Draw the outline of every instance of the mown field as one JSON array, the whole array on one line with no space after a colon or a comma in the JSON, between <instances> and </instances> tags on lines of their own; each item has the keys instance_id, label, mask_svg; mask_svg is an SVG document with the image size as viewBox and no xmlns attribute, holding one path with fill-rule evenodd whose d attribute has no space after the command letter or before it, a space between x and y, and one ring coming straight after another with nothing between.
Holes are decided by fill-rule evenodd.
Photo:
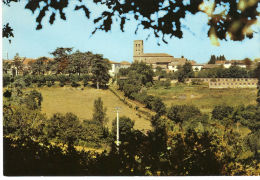
<instances>
[{"instance_id":1,"label":"mown field","mask_svg":"<svg viewBox=\"0 0 260 180\"><path fill-rule=\"evenodd\" d=\"M163 87L155 88L153 87L148 90L148 94L160 97L163 101L168 107L172 104L175 105L185 104L194 105L198 107L201 111L206 113L211 112L214 106L223 104L233 106L237 106L242 104L247 105L252 104L256 104L256 99L257 89L210 89L204 85L172 85L168 90Z\"/></svg>"},{"instance_id":2,"label":"mown field","mask_svg":"<svg viewBox=\"0 0 260 180\"><path fill-rule=\"evenodd\" d=\"M116 114L115 107L121 107L119 116L125 116L129 117L133 120L135 120L135 124L134 128L141 130L146 130L151 128L150 121L146 120L143 116L139 117L134 109L130 108L118 99L113 93L108 90L99 90L92 88L88 87L81 91L81 88L65 87L44 87L36 89L41 92L43 97L42 108L42 112L46 114L48 118L53 114L57 112L64 113L71 112L77 115L81 120L88 119L92 119L93 110L93 106L94 100L100 97L102 98L104 105L107 109L107 115L109 119L108 126L110 129L112 125L112 121L116 118Z\"/></svg>"}]
</instances>

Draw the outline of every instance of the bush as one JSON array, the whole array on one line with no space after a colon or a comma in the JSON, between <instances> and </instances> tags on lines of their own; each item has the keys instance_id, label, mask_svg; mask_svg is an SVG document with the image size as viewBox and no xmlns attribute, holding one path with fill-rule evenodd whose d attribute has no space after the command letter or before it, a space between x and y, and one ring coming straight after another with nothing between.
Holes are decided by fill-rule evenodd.
<instances>
[{"instance_id":1,"label":"bush","mask_svg":"<svg viewBox=\"0 0 260 180\"><path fill-rule=\"evenodd\" d=\"M50 87L54 84L50 81L46 81L48 82L46 83L48 87Z\"/></svg>"},{"instance_id":2,"label":"bush","mask_svg":"<svg viewBox=\"0 0 260 180\"><path fill-rule=\"evenodd\" d=\"M45 75L38 75L37 78L37 83L38 87L44 86L46 84L46 80L44 76Z\"/></svg>"},{"instance_id":3,"label":"bush","mask_svg":"<svg viewBox=\"0 0 260 180\"><path fill-rule=\"evenodd\" d=\"M88 84L88 80L87 79L83 79L83 84L85 88Z\"/></svg>"},{"instance_id":4,"label":"bush","mask_svg":"<svg viewBox=\"0 0 260 180\"><path fill-rule=\"evenodd\" d=\"M169 89L171 85L171 83L170 79L167 79L164 83L164 87L167 89Z\"/></svg>"},{"instance_id":5,"label":"bush","mask_svg":"<svg viewBox=\"0 0 260 180\"><path fill-rule=\"evenodd\" d=\"M60 87L64 87L65 84L62 82L59 83Z\"/></svg>"},{"instance_id":6,"label":"bush","mask_svg":"<svg viewBox=\"0 0 260 180\"><path fill-rule=\"evenodd\" d=\"M156 97L155 97L152 102L152 110L153 110L160 116L166 113L166 107L165 105L160 98Z\"/></svg>"},{"instance_id":7,"label":"bush","mask_svg":"<svg viewBox=\"0 0 260 180\"><path fill-rule=\"evenodd\" d=\"M11 76L7 74L4 74L3 77L3 85L4 87L10 84L11 82Z\"/></svg>"},{"instance_id":8,"label":"bush","mask_svg":"<svg viewBox=\"0 0 260 180\"><path fill-rule=\"evenodd\" d=\"M150 95L147 95L144 99L144 103L146 106L146 108L151 109L152 109L152 104L154 100L155 97Z\"/></svg>"},{"instance_id":9,"label":"bush","mask_svg":"<svg viewBox=\"0 0 260 180\"><path fill-rule=\"evenodd\" d=\"M74 74L72 75L70 75L69 78L70 82L74 82L72 81L77 82L78 82L82 80L83 78L81 76Z\"/></svg>"},{"instance_id":10,"label":"bush","mask_svg":"<svg viewBox=\"0 0 260 180\"><path fill-rule=\"evenodd\" d=\"M167 112L167 117L173 121L175 121L177 123L186 121L190 120L190 119L195 117L201 115L201 114L200 110L196 107L191 105L174 105L169 108Z\"/></svg>"},{"instance_id":11,"label":"bush","mask_svg":"<svg viewBox=\"0 0 260 180\"><path fill-rule=\"evenodd\" d=\"M9 98L11 97L12 93L12 92L7 89L3 94L4 97Z\"/></svg>"},{"instance_id":12,"label":"bush","mask_svg":"<svg viewBox=\"0 0 260 180\"><path fill-rule=\"evenodd\" d=\"M24 88L25 87L25 83L23 79L21 78L19 78L15 80L14 83L14 87L19 88Z\"/></svg>"},{"instance_id":13,"label":"bush","mask_svg":"<svg viewBox=\"0 0 260 180\"><path fill-rule=\"evenodd\" d=\"M226 118L231 115L234 109L233 108L233 107L228 106L224 105L220 105L215 107L214 108L212 112L212 118L219 120L224 120L222 119Z\"/></svg>"},{"instance_id":14,"label":"bush","mask_svg":"<svg viewBox=\"0 0 260 180\"><path fill-rule=\"evenodd\" d=\"M77 87L81 85L77 83L78 82L72 81L71 86L73 87Z\"/></svg>"},{"instance_id":15,"label":"bush","mask_svg":"<svg viewBox=\"0 0 260 180\"><path fill-rule=\"evenodd\" d=\"M56 80L57 80L57 76L53 75L47 75L46 74L45 79L47 82L49 81L53 86ZM48 84L47 83L47 85L48 85Z\"/></svg>"},{"instance_id":16,"label":"bush","mask_svg":"<svg viewBox=\"0 0 260 180\"><path fill-rule=\"evenodd\" d=\"M62 88L64 86L65 82L69 80L69 79L66 75L62 74L57 76L58 81L60 81L60 84L63 84Z\"/></svg>"},{"instance_id":17,"label":"bush","mask_svg":"<svg viewBox=\"0 0 260 180\"><path fill-rule=\"evenodd\" d=\"M25 86L28 87L31 85L32 81L32 76L31 75L28 75L24 76L24 78Z\"/></svg>"}]
</instances>

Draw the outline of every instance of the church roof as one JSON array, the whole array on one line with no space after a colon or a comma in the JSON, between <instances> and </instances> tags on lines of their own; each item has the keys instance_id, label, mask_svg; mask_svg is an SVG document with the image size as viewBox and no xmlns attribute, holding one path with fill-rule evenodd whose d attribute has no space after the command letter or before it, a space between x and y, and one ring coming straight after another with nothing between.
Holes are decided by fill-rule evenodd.
<instances>
[{"instance_id":1,"label":"church roof","mask_svg":"<svg viewBox=\"0 0 260 180\"><path fill-rule=\"evenodd\" d=\"M145 53L139 56L144 57L174 57L166 53Z\"/></svg>"}]
</instances>

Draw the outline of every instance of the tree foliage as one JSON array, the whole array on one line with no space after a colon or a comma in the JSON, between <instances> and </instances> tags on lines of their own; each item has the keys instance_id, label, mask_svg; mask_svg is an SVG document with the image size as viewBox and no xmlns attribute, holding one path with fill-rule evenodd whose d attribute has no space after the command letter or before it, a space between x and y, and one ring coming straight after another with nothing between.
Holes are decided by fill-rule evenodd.
<instances>
[{"instance_id":1,"label":"tree foliage","mask_svg":"<svg viewBox=\"0 0 260 180\"><path fill-rule=\"evenodd\" d=\"M194 74L191 63L187 62L177 71L177 76L178 82L180 82L184 83L186 78L189 78L194 77Z\"/></svg>"},{"instance_id":2,"label":"tree foliage","mask_svg":"<svg viewBox=\"0 0 260 180\"><path fill-rule=\"evenodd\" d=\"M212 38L217 37L222 40L227 39L228 33L233 41L240 41L247 37L252 38L254 34L253 32L248 30L254 23L256 23L259 12L258 8L259 2L258 0L246 1L235 1L215 0L213 4L202 1L204 0L190 1L178 1L156 0L152 3L148 0L138 1L140 0L132 0L120 1L114 0L110 1L100 0L95 0L92 2L103 9L93 20L96 27L93 32L94 33L98 30L107 31L105 32L111 31L112 25L116 18L120 23L120 28L124 33L125 24L129 21L134 19L138 24L135 33L141 27L144 29L149 29L153 31L155 37L161 37L164 42L167 42L165 36L183 38L183 27L185 27L181 19L185 18L188 14L194 15L201 12L208 15L208 24L210 27L207 35ZM47 14L51 15L48 17L50 25L54 23L58 15L61 19L66 20L67 16L65 9L73 2L66 0L62 1L56 0L51 1L50 3L44 0L32 1L28 0L24 8L31 10L31 12L37 14L36 23L37 21L37 30L42 29L42 23ZM75 11L82 10L84 11L86 18L91 19L91 14L94 14L90 8L90 5L79 0L73 3ZM3 34L6 38L12 36L13 30L6 25ZM20 2L15 0L11 1L3 0L4 4L10 5L10 2ZM220 8L223 11L219 11Z\"/></svg>"},{"instance_id":3,"label":"tree foliage","mask_svg":"<svg viewBox=\"0 0 260 180\"><path fill-rule=\"evenodd\" d=\"M108 82L110 77L109 73L108 73L111 68L111 65L108 60L103 58L102 55L96 54L95 56L94 54L92 61L92 65L91 70L93 83L96 85L96 86L98 90L100 86L105 88Z\"/></svg>"},{"instance_id":4,"label":"tree foliage","mask_svg":"<svg viewBox=\"0 0 260 180\"><path fill-rule=\"evenodd\" d=\"M102 99L100 97L94 101L94 110L92 120L99 123L102 127L103 126L107 123L108 119L106 115L106 110L108 110L104 107Z\"/></svg>"}]
</instances>

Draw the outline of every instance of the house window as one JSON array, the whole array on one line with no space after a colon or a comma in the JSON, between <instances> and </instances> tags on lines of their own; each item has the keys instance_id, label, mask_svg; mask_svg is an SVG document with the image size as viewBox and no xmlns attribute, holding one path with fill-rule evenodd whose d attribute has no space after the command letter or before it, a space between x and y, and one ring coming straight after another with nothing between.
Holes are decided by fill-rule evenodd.
<instances>
[{"instance_id":1,"label":"house window","mask_svg":"<svg viewBox=\"0 0 260 180\"><path fill-rule=\"evenodd\" d=\"M247 84L250 85L250 83Z\"/></svg>"}]
</instances>

